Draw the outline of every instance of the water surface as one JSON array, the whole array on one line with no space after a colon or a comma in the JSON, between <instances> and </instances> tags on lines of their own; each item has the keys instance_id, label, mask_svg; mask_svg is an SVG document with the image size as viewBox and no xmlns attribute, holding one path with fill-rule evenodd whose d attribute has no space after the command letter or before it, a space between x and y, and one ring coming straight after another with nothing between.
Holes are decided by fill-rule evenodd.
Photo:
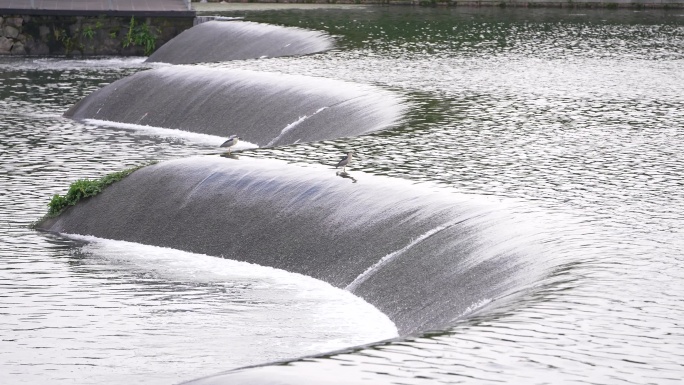
<instances>
[{"instance_id":1,"label":"water surface","mask_svg":"<svg viewBox=\"0 0 684 385\"><path fill-rule=\"evenodd\" d=\"M527 288L527 294L515 299L495 298L481 312L454 328L372 347L255 371L255 375L291 377L314 382L319 378L351 378L370 383L679 383L684 371L683 293L684 281L684 158L680 150L684 145L684 20L680 11L635 12L578 10L416 9L367 7L359 10L240 11L229 14L253 20L322 30L338 37L339 49L309 56L211 64L218 67L313 75L379 86L406 96L414 103L405 124L395 129L366 136L268 149L244 150L247 156L286 159L295 163L334 164L340 154L353 147L359 156L348 170L362 184L364 172L442 185L459 193L482 196L554 218L555 252L547 255L557 267L548 278ZM236 322L229 310L238 304L226 299L222 291L226 284L210 285L157 273L149 264L133 267L114 256L110 261L77 242L29 231L25 226L40 218L52 193L62 193L73 179L96 176L146 161L215 153L217 148L204 142L94 124L78 123L59 117L71 104L103 85L140 70L142 59L75 61L51 59L2 59L0 66L0 146L1 260L0 339L3 383L64 382L121 383L123 373L132 373L124 382L169 383L245 364L221 348L175 349L166 338L179 337L176 320L225 326ZM261 339L259 333L250 334L254 348L240 350L256 363L271 361L258 346L290 332L279 359L306 354L299 342L337 340L326 335L308 336L310 327L292 325ZM105 321L113 309L97 310L94 304L116 307L116 319L135 320L142 303L154 304L159 313L189 311L134 330L149 341L136 349L123 345L121 335L131 332L131 324ZM193 341L215 341L217 328L197 328ZM240 307L249 315L261 320L259 305ZM38 337L47 333L69 336L71 343ZM353 332L335 346L360 343ZM107 352L105 360L83 347L90 345ZM128 290L100 284L110 279ZM64 303L63 311L54 313L54 302ZM49 357L73 358L64 365ZM69 313L69 323L52 317ZM314 344L319 353L333 346Z\"/></svg>"}]
</instances>

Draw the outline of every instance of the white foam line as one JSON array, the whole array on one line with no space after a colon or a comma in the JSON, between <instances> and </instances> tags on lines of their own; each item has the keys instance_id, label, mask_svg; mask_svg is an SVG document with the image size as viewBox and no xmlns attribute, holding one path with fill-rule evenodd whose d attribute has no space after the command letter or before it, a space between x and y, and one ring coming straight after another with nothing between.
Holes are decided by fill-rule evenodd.
<instances>
[{"instance_id":1,"label":"white foam line","mask_svg":"<svg viewBox=\"0 0 684 385\"><path fill-rule=\"evenodd\" d=\"M459 219L436 227L421 235L402 248L386 255L373 265L368 268L344 289L348 290L352 290L372 276L380 267L386 264L399 255L400 255L414 246L419 243L435 234L440 232L458 223L463 221L463 219Z\"/></svg>"},{"instance_id":2,"label":"white foam line","mask_svg":"<svg viewBox=\"0 0 684 385\"><path fill-rule=\"evenodd\" d=\"M204 144L218 147L227 139L224 137L206 134L196 133L178 129L172 129L152 126L93 119L84 119L84 123L100 126L114 127L137 131L156 136L165 137L172 137L179 138L190 141L194 143ZM258 145L242 140L236 145L230 149L235 150L241 150L254 148L258 148Z\"/></svg>"},{"instance_id":3,"label":"white foam line","mask_svg":"<svg viewBox=\"0 0 684 385\"><path fill-rule=\"evenodd\" d=\"M492 298L486 298L474 303L469 306L462 312L460 316L455 318L454 320L461 318L479 309L492 302Z\"/></svg>"},{"instance_id":4,"label":"white foam line","mask_svg":"<svg viewBox=\"0 0 684 385\"><path fill-rule=\"evenodd\" d=\"M291 123L284 127L279 135L268 143L266 147L269 147L273 145L282 137L288 132L305 120L311 117L328 108L329 107L322 107L310 115L306 115Z\"/></svg>"}]
</instances>

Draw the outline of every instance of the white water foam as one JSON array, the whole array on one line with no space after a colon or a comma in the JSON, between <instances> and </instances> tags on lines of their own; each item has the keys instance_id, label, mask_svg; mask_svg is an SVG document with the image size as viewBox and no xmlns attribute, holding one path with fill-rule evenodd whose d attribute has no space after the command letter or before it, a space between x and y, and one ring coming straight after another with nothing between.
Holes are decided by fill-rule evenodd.
<instances>
[{"instance_id":1,"label":"white water foam","mask_svg":"<svg viewBox=\"0 0 684 385\"><path fill-rule=\"evenodd\" d=\"M486 298L472 304L465 309L461 314L460 316L455 318L454 320L464 317L466 315L470 314L492 302L492 298Z\"/></svg>"},{"instance_id":2,"label":"white water foam","mask_svg":"<svg viewBox=\"0 0 684 385\"><path fill-rule=\"evenodd\" d=\"M328 108L329 107L322 107L310 115L306 115L301 117L295 121L289 124L282 129L280 134L268 143L266 147L272 146L282 137L287 133L304 121L309 118L315 115ZM298 139L295 143L300 141L302 139Z\"/></svg>"},{"instance_id":3,"label":"white water foam","mask_svg":"<svg viewBox=\"0 0 684 385\"><path fill-rule=\"evenodd\" d=\"M116 69L145 68L152 67L147 63L145 63L145 57L126 57L105 56L101 57L96 57L85 59L77 59L65 60L61 58L50 57L46 58L18 58L10 62L0 62L0 68L9 68L13 70L21 69L30 70L91 70L96 68L107 69Z\"/></svg>"},{"instance_id":4,"label":"white water foam","mask_svg":"<svg viewBox=\"0 0 684 385\"><path fill-rule=\"evenodd\" d=\"M379 268L419 243L428 238L446 229L463 221L463 217L458 219L436 227L430 230L410 241L407 245L400 249L386 255L377 262L368 268L350 283L345 289L350 291L354 289L369 278L378 271Z\"/></svg>"},{"instance_id":5,"label":"white water foam","mask_svg":"<svg viewBox=\"0 0 684 385\"><path fill-rule=\"evenodd\" d=\"M189 283L195 285L225 286L231 293L225 301L237 301L240 307L247 303L255 303L253 317L248 306L240 319L246 316L255 334L261 335L249 344L255 343L266 334L271 333L266 339L276 338L279 343L287 343L285 336L292 338L296 346L294 350L306 353L325 351L397 337L398 333L395 324L385 315L359 297L314 278L269 267L172 249L80 235L64 234L69 238L87 242L81 252L104 259L120 268L124 267L161 280ZM264 307L268 314L264 317ZM232 322L228 316L226 323Z\"/></svg>"},{"instance_id":6,"label":"white water foam","mask_svg":"<svg viewBox=\"0 0 684 385\"><path fill-rule=\"evenodd\" d=\"M97 126L114 127L128 130L132 130L138 133L162 137L168 137L177 138L199 144L214 146L219 147L227 138L225 137L191 132L178 129L172 129L152 126L93 119L84 119L84 123ZM236 146L231 147L231 150L242 150L258 148L258 145L241 139Z\"/></svg>"}]
</instances>

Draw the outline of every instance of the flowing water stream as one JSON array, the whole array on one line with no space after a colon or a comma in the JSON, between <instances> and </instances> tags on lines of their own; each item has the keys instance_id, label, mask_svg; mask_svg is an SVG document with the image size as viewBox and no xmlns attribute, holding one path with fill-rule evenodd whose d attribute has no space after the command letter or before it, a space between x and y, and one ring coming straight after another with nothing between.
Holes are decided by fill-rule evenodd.
<instances>
[{"instance_id":1,"label":"flowing water stream","mask_svg":"<svg viewBox=\"0 0 684 385\"><path fill-rule=\"evenodd\" d=\"M266 366L229 374L227 379L276 377L294 383L316 383L333 378L343 383L494 383L679 384L684 372L684 155L684 15L681 11L634 12L630 11L481 9L366 8L231 12L228 16L326 31L337 38L336 50L307 56L214 63L205 66L298 75L304 74L375 86L401 94L410 104L405 122L390 130L356 137L263 149L244 149L242 157L283 159L295 164L332 164L349 148L358 153L348 172L361 184L369 173L429 184L500 204L535 220L540 232L531 235L545 241L538 265L552 265L544 279L525 284L514 298L483 298L472 306L472 315L451 328L278 366ZM347 292L296 274L179 251L104 240L60 237L31 230L28 225L40 219L52 194L63 193L73 180L98 176L149 161L218 154L215 144L203 137L167 135L164 131L95 122L80 123L60 116L73 104L108 83L150 67L142 58L78 60L1 58L0 67L0 382L8 384L69 383L175 383L238 367L300 357L391 338L397 331L385 316ZM506 242L504 232L491 242L493 249Z\"/></svg>"}]
</instances>

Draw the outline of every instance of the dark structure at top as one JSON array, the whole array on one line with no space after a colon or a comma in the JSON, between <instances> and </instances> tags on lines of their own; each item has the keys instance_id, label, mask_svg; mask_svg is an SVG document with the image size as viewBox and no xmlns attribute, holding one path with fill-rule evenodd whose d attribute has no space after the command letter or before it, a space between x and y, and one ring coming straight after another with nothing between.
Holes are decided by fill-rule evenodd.
<instances>
[{"instance_id":1,"label":"dark structure at top","mask_svg":"<svg viewBox=\"0 0 684 385\"><path fill-rule=\"evenodd\" d=\"M70 56L116 55L121 56L145 56L193 25L196 13L191 8L188 0L0 0L0 55L35 56L63 55Z\"/></svg>"},{"instance_id":2,"label":"dark structure at top","mask_svg":"<svg viewBox=\"0 0 684 385\"><path fill-rule=\"evenodd\" d=\"M147 0L143 1L137 0L72 0L68 1L60 0L0 0L0 13L7 14L52 15L89 16L105 15L109 16L174 17L183 17L194 16L195 12L190 8L190 0Z\"/></svg>"}]
</instances>

